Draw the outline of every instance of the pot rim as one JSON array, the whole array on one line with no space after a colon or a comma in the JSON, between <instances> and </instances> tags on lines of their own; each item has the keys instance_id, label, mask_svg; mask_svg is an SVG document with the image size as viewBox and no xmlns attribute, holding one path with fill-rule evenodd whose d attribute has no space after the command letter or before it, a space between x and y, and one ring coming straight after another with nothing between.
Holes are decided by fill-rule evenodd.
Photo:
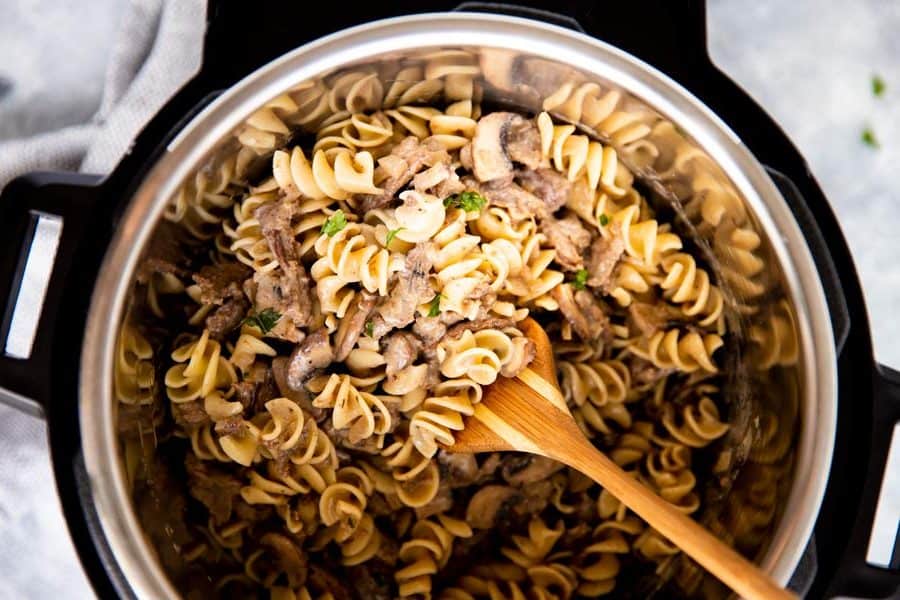
<instances>
[{"instance_id":1,"label":"pot rim","mask_svg":"<svg viewBox=\"0 0 900 600\"><path fill-rule=\"evenodd\" d=\"M717 162L753 210L781 266L796 316L804 376L801 425L790 495L775 534L761 563L777 582L786 584L801 558L814 526L828 480L836 428L837 368L830 318L821 282L806 241L787 204L763 168L737 135L715 114L679 84L646 63L598 39L560 27L517 17L463 12L420 14L381 20L346 29L300 47L267 64L235 84L191 120L167 146L134 193L106 253L93 291L82 348L79 391L79 414L89 486L103 534L131 588L139 597L180 597L164 572L138 523L119 456L111 381L117 332L137 262L168 201L204 156L256 109L291 86L337 67L391 51L447 46L446 39L467 40L461 45L509 49L579 66L583 71L614 82L679 125Z\"/></svg>"}]
</instances>

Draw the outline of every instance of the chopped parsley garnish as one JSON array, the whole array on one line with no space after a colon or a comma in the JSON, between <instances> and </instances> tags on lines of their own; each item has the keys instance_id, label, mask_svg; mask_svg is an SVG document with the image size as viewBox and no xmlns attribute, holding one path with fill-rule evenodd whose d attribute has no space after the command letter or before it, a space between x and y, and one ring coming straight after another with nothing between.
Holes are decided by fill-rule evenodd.
<instances>
[{"instance_id":1,"label":"chopped parsley garnish","mask_svg":"<svg viewBox=\"0 0 900 600\"><path fill-rule=\"evenodd\" d=\"M607 226L609 222L609 216L604 213L602 213L599 217L599 222L601 226Z\"/></svg>"},{"instance_id":2,"label":"chopped parsley garnish","mask_svg":"<svg viewBox=\"0 0 900 600\"><path fill-rule=\"evenodd\" d=\"M371 321L366 321L364 329L365 331L365 335L370 338L373 337L374 325L374 323L370 320Z\"/></svg>"},{"instance_id":3,"label":"chopped parsley garnish","mask_svg":"<svg viewBox=\"0 0 900 600\"><path fill-rule=\"evenodd\" d=\"M444 199L444 206L461 208L467 212L473 212L480 211L486 203L486 199L477 192L469 191L451 195Z\"/></svg>"},{"instance_id":4,"label":"chopped parsley garnish","mask_svg":"<svg viewBox=\"0 0 900 600\"><path fill-rule=\"evenodd\" d=\"M588 278L588 271L585 269L579 269L576 273L573 282L573 287L577 290L584 290L586 282Z\"/></svg>"},{"instance_id":5,"label":"chopped parsley garnish","mask_svg":"<svg viewBox=\"0 0 900 600\"><path fill-rule=\"evenodd\" d=\"M861 135L861 140L864 144L873 148L879 148L879 143L873 131L870 127L866 127L863 131Z\"/></svg>"},{"instance_id":6,"label":"chopped parsley garnish","mask_svg":"<svg viewBox=\"0 0 900 600\"><path fill-rule=\"evenodd\" d=\"M875 97L880 97L884 94L886 87L884 80L878 75L874 75L871 80L871 84L872 92Z\"/></svg>"},{"instance_id":7,"label":"chopped parsley garnish","mask_svg":"<svg viewBox=\"0 0 900 600\"><path fill-rule=\"evenodd\" d=\"M390 245L395 236L402 230L406 228L400 226L399 228L390 230L387 234L385 244L386 247Z\"/></svg>"},{"instance_id":8,"label":"chopped parsley garnish","mask_svg":"<svg viewBox=\"0 0 900 600\"><path fill-rule=\"evenodd\" d=\"M440 293L437 293L429 303L428 317L437 317L440 313L440 303L442 296Z\"/></svg>"},{"instance_id":9,"label":"chopped parsley garnish","mask_svg":"<svg viewBox=\"0 0 900 600\"><path fill-rule=\"evenodd\" d=\"M346 217L342 210L340 208L330 216L322 226L321 231L329 237L333 237L337 233L346 227L347 223Z\"/></svg>"},{"instance_id":10,"label":"chopped parsley garnish","mask_svg":"<svg viewBox=\"0 0 900 600\"><path fill-rule=\"evenodd\" d=\"M278 321L281 317L281 314L271 308L267 308L256 314L249 315L244 319L244 323L256 327L264 334L266 334L273 329Z\"/></svg>"}]
</instances>

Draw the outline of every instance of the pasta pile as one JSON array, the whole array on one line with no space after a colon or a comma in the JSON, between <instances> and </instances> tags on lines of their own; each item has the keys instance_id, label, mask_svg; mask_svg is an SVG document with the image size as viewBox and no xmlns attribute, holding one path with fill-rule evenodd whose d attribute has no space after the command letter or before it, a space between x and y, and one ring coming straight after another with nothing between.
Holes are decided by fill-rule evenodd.
<instances>
[{"instance_id":1,"label":"pasta pile","mask_svg":"<svg viewBox=\"0 0 900 600\"><path fill-rule=\"evenodd\" d=\"M241 152L187 184L166 213L192 250L175 258L163 248L151 248L139 278L145 292L136 310L160 325L122 328L115 381L128 469L141 519L174 577L197 597L261 596L279 600L325 598L595 598L615 591L620 574L661 571L679 551L586 477L547 459L516 454L462 455L445 452L491 383L526 369L535 352L516 324L529 315L542 323L553 340L561 389L581 429L612 459L680 510L695 514L703 505L702 482L715 473L715 444L730 430L720 407L717 352L726 334L725 299L713 276L641 194L615 148L640 155L653 131L642 115L627 114L596 87L564 86L547 98L538 116L481 111L477 64L464 52L443 52L397 75L387 89L373 72L357 71L303 86L262 108L238 134ZM612 144L598 142L564 121L582 122L605 134ZM286 144L297 128L316 134L308 146ZM263 165L263 176L247 180L253 164Z\"/></svg>"}]
</instances>

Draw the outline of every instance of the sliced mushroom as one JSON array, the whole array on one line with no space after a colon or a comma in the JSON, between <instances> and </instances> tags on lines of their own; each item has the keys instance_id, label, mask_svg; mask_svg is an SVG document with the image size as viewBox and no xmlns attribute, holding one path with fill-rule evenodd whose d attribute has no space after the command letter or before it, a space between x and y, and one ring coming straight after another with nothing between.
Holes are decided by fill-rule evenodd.
<instances>
[{"instance_id":1,"label":"sliced mushroom","mask_svg":"<svg viewBox=\"0 0 900 600\"><path fill-rule=\"evenodd\" d=\"M270 532L260 537L260 544L268 548L276 558L275 562L281 571L286 575L289 586L295 588L303 584L307 578L307 562L306 557L290 539L278 533Z\"/></svg>"},{"instance_id":2,"label":"sliced mushroom","mask_svg":"<svg viewBox=\"0 0 900 600\"><path fill-rule=\"evenodd\" d=\"M275 357L272 362L272 374L279 394L295 402L304 410L310 413L315 420L319 421L326 412L322 409L313 406L308 392L303 388L296 390L287 385L287 375L290 362L290 359L286 357Z\"/></svg>"},{"instance_id":3,"label":"sliced mushroom","mask_svg":"<svg viewBox=\"0 0 900 600\"><path fill-rule=\"evenodd\" d=\"M441 450L437 456L438 463L442 474L441 480L449 483L450 487L457 487L466 486L472 484L479 475L479 466L474 454L458 453L451 453Z\"/></svg>"},{"instance_id":4,"label":"sliced mushroom","mask_svg":"<svg viewBox=\"0 0 900 600\"><path fill-rule=\"evenodd\" d=\"M517 490L511 487L499 485L489 485L482 488L472 496L466 511L466 522L475 529L491 529L501 520L505 519L513 506L522 500L522 494Z\"/></svg>"},{"instance_id":5,"label":"sliced mushroom","mask_svg":"<svg viewBox=\"0 0 900 600\"><path fill-rule=\"evenodd\" d=\"M286 381L287 387L293 390L301 390L305 381L315 370L323 368L332 363L335 357L328 333L324 328L311 334L295 347L291 355L287 371Z\"/></svg>"},{"instance_id":6,"label":"sliced mushroom","mask_svg":"<svg viewBox=\"0 0 900 600\"><path fill-rule=\"evenodd\" d=\"M563 464L548 458L534 455L514 455L505 459L501 470L501 474L504 480L511 485L519 487L549 478L552 474L564 468Z\"/></svg>"},{"instance_id":7,"label":"sliced mushroom","mask_svg":"<svg viewBox=\"0 0 900 600\"><path fill-rule=\"evenodd\" d=\"M514 162L522 164L530 168L536 168L540 163L540 136L534 124L517 113L495 112L480 118L472 144L472 159L474 174L480 182L512 179L514 168Z\"/></svg>"},{"instance_id":8,"label":"sliced mushroom","mask_svg":"<svg viewBox=\"0 0 900 600\"><path fill-rule=\"evenodd\" d=\"M333 574L318 566L312 565L309 571L309 581L308 586L332 597L336 600L351 600L354 596L349 590L347 586Z\"/></svg>"},{"instance_id":9,"label":"sliced mushroom","mask_svg":"<svg viewBox=\"0 0 900 600\"><path fill-rule=\"evenodd\" d=\"M342 361L346 359L364 330L368 319L375 305L377 296L362 292L357 302L353 303L348 312L341 321L335 336L335 361Z\"/></svg>"}]
</instances>

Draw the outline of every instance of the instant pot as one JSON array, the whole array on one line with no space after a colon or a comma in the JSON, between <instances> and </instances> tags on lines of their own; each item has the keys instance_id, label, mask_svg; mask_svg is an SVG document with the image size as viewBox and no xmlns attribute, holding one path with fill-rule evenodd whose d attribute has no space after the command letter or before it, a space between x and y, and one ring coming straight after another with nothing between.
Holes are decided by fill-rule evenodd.
<instances>
[{"instance_id":1,"label":"instant pot","mask_svg":"<svg viewBox=\"0 0 900 600\"><path fill-rule=\"evenodd\" d=\"M37 172L10 182L0 196L0 296L5 308L0 335L5 351L0 360L0 398L47 418L57 487L70 533L90 581L100 597L163 597L174 593L140 531L124 483L116 437L111 360L135 269L171 198L233 148L250 117L272 99L299 84L352 65L389 65L438 47L463 48L480 59L484 72L485 100L533 111L546 101L535 78L549 76L515 66L537 59L550 70L621 88L628 111L651 111L657 124L670 123L680 145L669 165L675 171L679 157L708 165L710 177L726 180L715 192L739 200L743 235L721 241L705 203L714 192L658 175L666 154L661 127L648 135L657 152L635 168L662 199L687 206L683 224L711 242L702 247L721 263L717 276L735 280L738 327L749 346L734 348L732 364L738 372L753 371L771 386L759 406L777 422L786 412L796 416L775 435L790 447L790 476L757 558L775 579L812 598L835 596L897 597L900 581L898 550L889 566L868 565L866 555L894 424L900 419L900 374L874 363L869 326L859 280L835 215L804 161L780 128L747 94L712 64L707 52L703 2L533 2L516 4L432 2L423 1L322 6L285 2L211 3L201 71L147 124L115 171L107 177ZM740 284L737 256L765 256L765 271ZM747 419L743 430L752 446L763 434L759 420ZM43 306L36 323L29 323L24 306ZM781 353L754 355L753 343ZM760 396L758 384L750 383L748 397ZM749 237L760 243L734 252ZM764 461L751 449L746 459Z\"/></svg>"}]
</instances>

